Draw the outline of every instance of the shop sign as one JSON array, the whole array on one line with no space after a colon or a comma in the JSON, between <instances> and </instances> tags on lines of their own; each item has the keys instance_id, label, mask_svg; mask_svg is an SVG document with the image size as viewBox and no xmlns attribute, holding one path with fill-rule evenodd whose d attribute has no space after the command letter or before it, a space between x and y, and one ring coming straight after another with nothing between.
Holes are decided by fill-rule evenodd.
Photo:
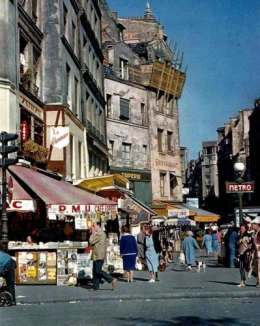
<instances>
[{"instance_id":1,"label":"shop sign","mask_svg":"<svg viewBox=\"0 0 260 326\"><path fill-rule=\"evenodd\" d=\"M36 207L35 202L34 200L14 200L9 204L7 204L7 212L16 211L36 211Z\"/></svg>"},{"instance_id":2,"label":"shop sign","mask_svg":"<svg viewBox=\"0 0 260 326\"><path fill-rule=\"evenodd\" d=\"M178 168L178 163L171 162L169 161L165 161L157 159L155 160L156 166L160 166L172 168Z\"/></svg>"},{"instance_id":3,"label":"shop sign","mask_svg":"<svg viewBox=\"0 0 260 326\"><path fill-rule=\"evenodd\" d=\"M187 218L189 215L189 210L185 209L169 209L168 212L168 217L176 217L177 215L177 218Z\"/></svg>"},{"instance_id":4,"label":"shop sign","mask_svg":"<svg viewBox=\"0 0 260 326\"><path fill-rule=\"evenodd\" d=\"M37 105L27 97L20 93L19 102L21 105L34 115L43 120L43 109Z\"/></svg>"},{"instance_id":5,"label":"shop sign","mask_svg":"<svg viewBox=\"0 0 260 326\"><path fill-rule=\"evenodd\" d=\"M62 148L66 147L69 143L69 127L52 127L50 131L50 141L52 146L56 148Z\"/></svg>"},{"instance_id":6,"label":"shop sign","mask_svg":"<svg viewBox=\"0 0 260 326\"><path fill-rule=\"evenodd\" d=\"M29 136L29 128L28 123L27 121L23 121L21 124L21 139L23 143L27 141Z\"/></svg>"},{"instance_id":7,"label":"shop sign","mask_svg":"<svg viewBox=\"0 0 260 326\"><path fill-rule=\"evenodd\" d=\"M48 209L48 213L51 212L49 213L61 214L61 213L69 215L75 215L80 213L89 212L94 212L92 213L99 212L105 212L114 211L115 209L115 205L69 205L63 204L65 205L49 205Z\"/></svg>"}]
</instances>

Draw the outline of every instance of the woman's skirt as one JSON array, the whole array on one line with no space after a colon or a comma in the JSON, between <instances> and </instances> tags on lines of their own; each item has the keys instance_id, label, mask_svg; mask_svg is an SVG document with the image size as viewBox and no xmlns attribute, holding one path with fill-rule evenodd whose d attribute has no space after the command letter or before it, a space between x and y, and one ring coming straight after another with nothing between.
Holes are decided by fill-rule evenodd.
<instances>
[{"instance_id":1,"label":"woman's skirt","mask_svg":"<svg viewBox=\"0 0 260 326\"><path fill-rule=\"evenodd\" d=\"M123 258L123 268L125 271L134 270L135 270L136 259L136 255L134 254L130 255L123 255L122 260Z\"/></svg>"}]
</instances>

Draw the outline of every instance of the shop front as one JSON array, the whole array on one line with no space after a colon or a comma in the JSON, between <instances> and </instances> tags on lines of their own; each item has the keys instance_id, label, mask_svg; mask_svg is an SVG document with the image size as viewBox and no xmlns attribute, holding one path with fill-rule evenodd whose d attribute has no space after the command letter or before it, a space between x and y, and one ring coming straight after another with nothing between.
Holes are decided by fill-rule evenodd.
<instances>
[{"instance_id":1,"label":"shop front","mask_svg":"<svg viewBox=\"0 0 260 326\"><path fill-rule=\"evenodd\" d=\"M11 254L16 256L17 262L16 284L56 284L61 285L76 284L79 271L86 276L92 278L92 263L90 259L90 253L83 253L88 244L89 232L92 226L93 221L100 220L104 229L108 221L116 213L117 207L116 203L106 199L76 188L70 184L63 181L59 181L34 170L17 165L9 167L9 172L14 180L14 188L18 185L29 194L32 202L36 201L35 210L29 211L23 213L13 210L8 217L9 221L9 243L8 248ZM13 207L15 198L14 198L9 207ZM29 236L32 241L28 240Z\"/></svg>"}]
</instances>

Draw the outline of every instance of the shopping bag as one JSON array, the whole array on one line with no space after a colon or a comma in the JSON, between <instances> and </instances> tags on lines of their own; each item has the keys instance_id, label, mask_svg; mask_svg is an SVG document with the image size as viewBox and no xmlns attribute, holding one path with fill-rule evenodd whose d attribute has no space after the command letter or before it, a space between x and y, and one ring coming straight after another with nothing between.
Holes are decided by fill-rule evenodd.
<instances>
[{"instance_id":1,"label":"shopping bag","mask_svg":"<svg viewBox=\"0 0 260 326\"><path fill-rule=\"evenodd\" d=\"M179 264L185 264L185 256L183 252L182 251L179 255Z\"/></svg>"},{"instance_id":2,"label":"shopping bag","mask_svg":"<svg viewBox=\"0 0 260 326\"><path fill-rule=\"evenodd\" d=\"M143 267L141 262L139 258L138 259L137 257L135 266L136 270L137 270L141 271Z\"/></svg>"}]
</instances>

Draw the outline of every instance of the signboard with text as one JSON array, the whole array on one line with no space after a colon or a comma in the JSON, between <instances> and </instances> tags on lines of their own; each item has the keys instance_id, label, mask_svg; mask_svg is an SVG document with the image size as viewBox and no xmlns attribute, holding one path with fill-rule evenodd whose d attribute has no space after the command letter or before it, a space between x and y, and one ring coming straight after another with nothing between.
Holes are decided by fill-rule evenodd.
<instances>
[{"instance_id":1,"label":"signboard with text","mask_svg":"<svg viewBox=\"0 0 260 326\"><path fill-rule=\"evenodd\" d=\"M232 182L226 182L226 192L229 193L245 192L250 193L254 192L254 183L253 181L251 182L244 182L240 183Z\"/></svg>"}]
</instances>

